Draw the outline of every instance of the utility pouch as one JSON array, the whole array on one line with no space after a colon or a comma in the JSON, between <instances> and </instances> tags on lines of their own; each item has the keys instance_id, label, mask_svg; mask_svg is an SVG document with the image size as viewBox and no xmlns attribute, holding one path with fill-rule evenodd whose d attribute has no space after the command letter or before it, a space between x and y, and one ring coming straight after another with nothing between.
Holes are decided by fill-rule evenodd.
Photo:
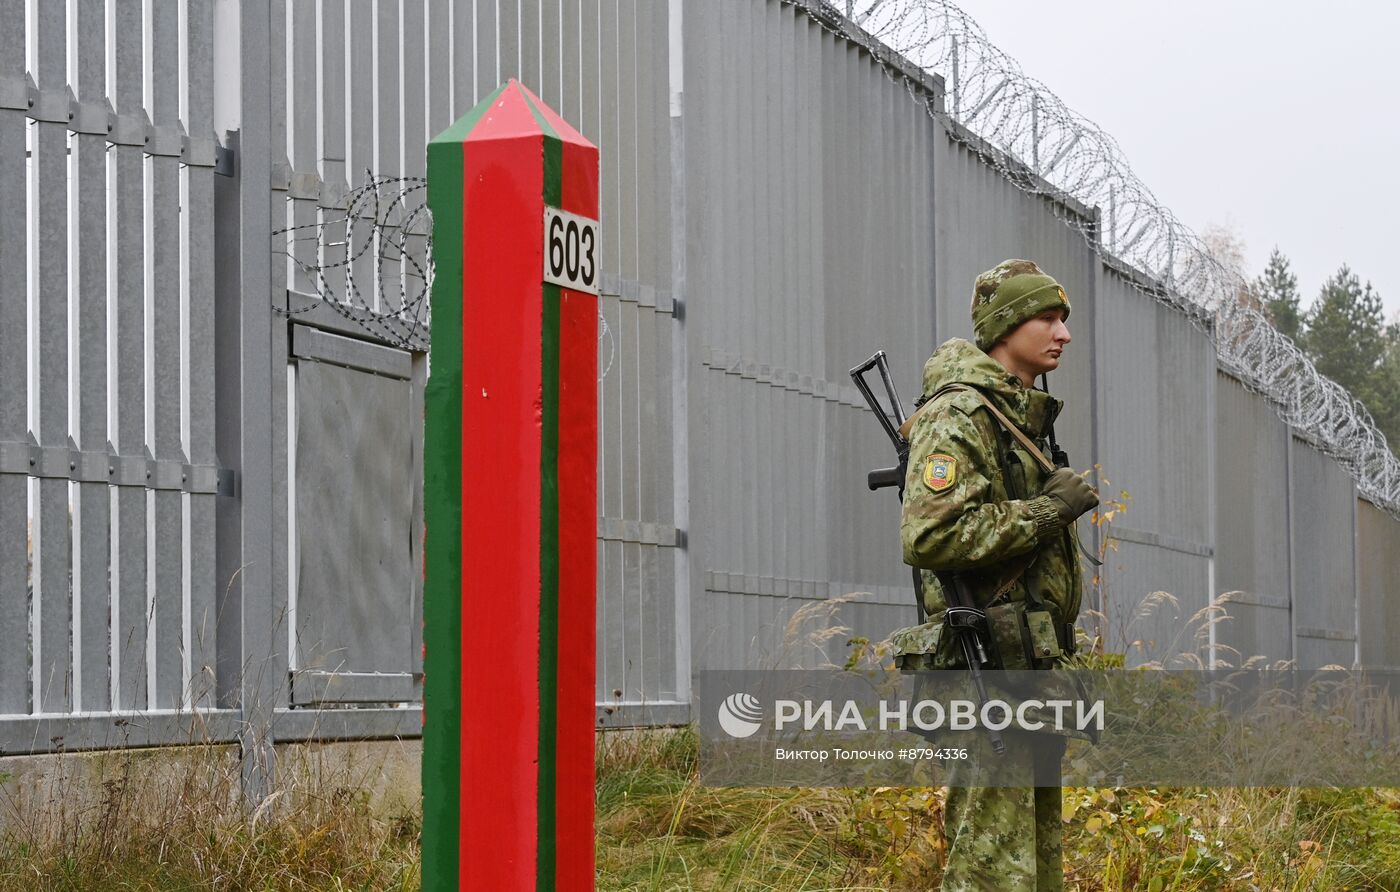
<instances>
[{"instance_id":1,"label":"utility pouch","mask_svg":"<svg viewBox=\"0 0 1400 892\"><path fill-rule=\"evenodd\" d=\"M897 630L891 637L894 661L897 668L904 670L912 670L942 668L938 653L940 645L944 639L942 622L929 622L922 624Z\"/></svg>"},{"instance_id":2,"label":"utility pouch","mask_svg":"<svg viewBox=\"0 0 1400 892\"><path fill-rule=\"evenodd\" d=\"M1056 626L1050 613L1044 610L1029 609L1026 601L1015 601L988 608L986 614L993 645L996 650L1001 668L1009 670L1047 668L1053 665L1062 652Z\"/></svg>"},{"instance_id":3,"label":"utility pouch","mask_svg":"<svg viewBox=\"0 0 1400 892\"><path fill-rule=\"evenodd\" d=\"M1026 615L1031 651L1035 661L1052 662L1061 655L1063 651L1059 637L1059 630L1051 614L1043 610L1028 611Z\"/></svg>"},{"instance_id":4,"label":"utility pouch","mask_svg":"<svg viewBox=\"0 0 1400 892\"><path fill-rule=\"evenodd\" d=\"M996 653L996 662L999 668L1010 670L1033 668L1034 664L1030 659L1028 631L1026 624L1026 602L1017 600L988 607L985 612L992 646Z\"/></svg>"}]
</instances>

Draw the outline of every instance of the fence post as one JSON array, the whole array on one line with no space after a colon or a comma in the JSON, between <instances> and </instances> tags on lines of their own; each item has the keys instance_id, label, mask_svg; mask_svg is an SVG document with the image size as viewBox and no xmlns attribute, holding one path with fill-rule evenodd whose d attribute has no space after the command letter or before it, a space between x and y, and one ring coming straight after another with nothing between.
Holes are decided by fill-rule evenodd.
<instances>
[{"instance_id":1,"label":"fence post","mask_svg":"<svg viewBox=\"0 0 1400 892\"><path fill-rule=\"evenodd\" d=\"M279 624L273 613L273 493L271 469L274 459L270 405L273 399L271 261L269 238L272 216L269 71L271 67L272 17L269 0L244 0L240 7L241 57L241 124L236 153L239 182L239 386L237 462L238 529L241 563L228 581L220 579L239 610L223 612L225 622L238 622L241 659L237 674L244 801L254 808L270 794L275 774L272 730L277 686L285 681L277 667L274 630Z\"/></svg>"},{"instance_id":2,"label":"fence post","mask_svg":"<svg viewBox=\"0 0 1400 892\"><path fill-rule=\"evenodd\" d=\"M592 889L593 880L593 779L597 409L598 149L513 79L428 144L428 199L434 220L435 271L429 377L425 397L425 673L423 889Z\"/></svg>"}]
</instances>

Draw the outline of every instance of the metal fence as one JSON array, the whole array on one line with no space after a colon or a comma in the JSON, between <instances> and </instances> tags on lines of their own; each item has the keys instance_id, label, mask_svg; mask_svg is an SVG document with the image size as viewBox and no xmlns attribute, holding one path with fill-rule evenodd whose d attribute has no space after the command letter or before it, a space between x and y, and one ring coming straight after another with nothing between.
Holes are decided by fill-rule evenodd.
<instances>
[{"instance_id":1,"label":"metal fence","mask_svg":"<svg viewBox=\"0 0 1400 892\"><path fill-rule=\"evenodd\" d=\"M601 148L605 258L599 332L598 723L609 725L687 721L693 669L840 662L852 636L878 640L913 617L892 497L865 491L864 471L888 460L887 446L845 373L878 347L888 351L908 397L925 357L942 338L967 334L971 278L1007 255L1033 256L1067 286L1076 338L1054 388L1068 401L1063 438L1077 466L1096 465L1134 500L1115 526L1099 604L1110 643L1170 645L1213 593L1234 592L1214 642L1275 658L1394 667L1400 524L1358 497L1352 478L1219 365L1208 330L1150 295L1155 285L1087 239L1100 212L1014 183L943 110L943 84L855 30L826 3L753 0L713 8L645 0L313 3L282 0L26 3L0 2L0 508L0 751L7 753L204 740L241 741L250 790L265 788L278 741L417 735L421 684L421 396L427 370L419 302L427 239L372 203L354 203L356 184L423 176L424 143L507 77L521 78ZM339 265L326 258L361 217L378 229L373 250ZM1143 597L1171 591L1179 607L1131 622Z\"/></svg>"}]
</instances>

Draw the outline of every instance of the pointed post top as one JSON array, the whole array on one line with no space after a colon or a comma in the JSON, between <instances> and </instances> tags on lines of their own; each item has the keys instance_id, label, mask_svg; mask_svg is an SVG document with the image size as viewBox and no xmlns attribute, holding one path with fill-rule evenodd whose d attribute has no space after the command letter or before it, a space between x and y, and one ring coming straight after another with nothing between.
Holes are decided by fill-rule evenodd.
<instances>
[{"instance_id":1,"label":"pointed post top","mask_svg":"<svg viewBox=\"0 0 1400 892\"><path fill-rule=\"evenodd\" d=\"M512 78L493 92L431 141L433 143L460 143L469 141L513 139L543 136L590 148L596 148L572 126L531 91L517 80Z\"/></svg>"}]
</instances>

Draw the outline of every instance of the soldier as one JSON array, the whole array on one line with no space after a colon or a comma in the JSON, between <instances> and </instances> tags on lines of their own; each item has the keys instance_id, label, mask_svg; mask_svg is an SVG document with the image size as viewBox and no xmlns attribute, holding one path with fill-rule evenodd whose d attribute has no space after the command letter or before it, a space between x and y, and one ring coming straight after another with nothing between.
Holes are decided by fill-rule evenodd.
<instances>
[{"instance_id":1,"label":"soldier","mask_svg":"<svg viewBox=\"0 0 1400 892\"><path fill-rule=\"evenodd\" d=\"M976 344L955 337L940 346L924 366L921 411L913 418L901 530L904 560L922 571L925 607L931 621L938 622L947 606L937 577L956 573L978 607L988 611L997 665L1004 669L1050 668L1074 650L1074 622L1081 608L1082 586L1073 522L1098 504L1098 497L1082 476L1067 468L1045 471L1045 438L1063 403L1033 386L1035 376L1056 369L1071 338L1066 322L1071 308L1063 288L1031 261L1010 259L977 277L971 305ZM945 810L945 834L950 845L943 890L1041 891L1062 889L1059 767L1064 738L1008 735L1006 759L1020 759L1056 781L1055 787L1013 788L950 787ZM935 666L950 667L961 664L945 634ZM1004 424L1011 423L1043 453L1037 458ZM1000 421L988 402L1005 417Z\"/></svg>"}]
</instances>

